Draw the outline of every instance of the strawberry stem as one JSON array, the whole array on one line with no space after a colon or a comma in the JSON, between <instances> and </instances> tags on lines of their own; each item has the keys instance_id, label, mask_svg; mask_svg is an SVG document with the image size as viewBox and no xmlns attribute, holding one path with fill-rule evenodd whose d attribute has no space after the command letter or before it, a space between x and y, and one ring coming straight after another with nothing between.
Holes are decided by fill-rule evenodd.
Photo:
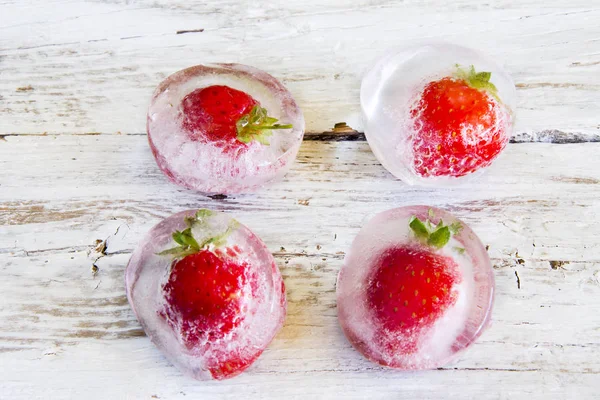
<instances>
[{"instance_id":1,"label":"strawberry stem","mask_svg":"<svg viewBox=\"0 0 600 400\"><path fill-rule=\"evenodd\" d=\"M236 124L237 134L237 139L243 143L248 143L254 140L264 145L269 145L267 138L271 136L272 134L271 130L280 129L289 129L294 126L291 124L277 124L278 119L268 116L266 109L259 106L260 105L255 105L250 112L239 119Z\"/></svg>"},{"instance_id":2,"label":"strawberry stem","mask_svg":"<svg viewBox=\"0 0 600 400\"><path fill-rule=\"evenodd\" d=\"M291 124L287 124L283 125L279 124L276 124L272 125L262 125L251 128L255 130L272 129L289 129L293 127L293 125Z\"/></svg>"}]
</instances>

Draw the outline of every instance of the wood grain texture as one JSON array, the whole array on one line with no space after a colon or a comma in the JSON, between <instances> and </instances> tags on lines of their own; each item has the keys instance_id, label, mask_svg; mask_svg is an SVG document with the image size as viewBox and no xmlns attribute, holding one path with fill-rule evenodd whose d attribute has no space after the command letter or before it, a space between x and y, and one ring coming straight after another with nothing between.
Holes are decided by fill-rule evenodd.
<instances>
[{"instance_id":1,"label":"wood grain texture","mask_svg":"<svg viewBox=\"0 0 600 400\"><path fill-rule=\"evenodd\" d=\"M0 143L0 169L9 173L2 177L0 196L0 293L0 358L3 376L0 391L9 398L41 398L47 394L46 382L53 382L52 398L151 398L172 399L188 397L257 398L449 398L464 395L480 398L594 398L598 389L600 342L600 261L598 257L600 174L587 165L600 149L600 144L512 144L485 177L460 188L439 190L408 187L393 179L376 161L365 142L305 141L294 168L283 181L256 194L214 200L174 186L162 176L153 161L144 136L68 136L13 136ZM432 372L402 373L385 370L367 362L349 346L336 322L335 279L351 241L365 221L380 210L423 202L449 209L472 226L487 245L496 268L497 295L493 327L454 364ZM122 274L130 253L143 234L161 218L182 209L208 207L230 212L261 236L276 256L288 289L289 313L283 330L262 357L247 373L227 383L198 383L181 376L147 340L126 301ZM32 162L44 168L30 168Z\"/></svg>"},{"instance_id":2,"label":"wood grain texture","mask_svg":"<svg viewBox=\"0 0 600 400\"><path fill-rule=\"evenodd\" d=\"M587 0L412 1L388 0L329 1L151 0L0 1L0 399L307 399L598 399L600 395L600 177L600 103L600 4ZM497 294L492 327L456 363L434 371L399 373L370 364L349 346L336 322L335 281L345 253L362 225L376 213L397 206L425 203L448 209L469 224L489 247L496 274ZM182 210L201 206L229 212L260 235L276 257L288 290L289 312L282 332L248 372L228 382L196 382L183 376L164 359L146 337L125 300L123 269L140 238L161 218ZM506 66L517 82L518 106L516 134L502 157L481 179L450 190L406 187L378 164L363 137L358 98L361 74L386 48L419 39L444 40L480 48ZM169 74L194 64L225 61L246 63L266 70L286 83L305 112L308 131L296 163L283 181L255 194L210 199L170 184L154 164L144 132L147 102L156 85ZM342 120L349 126L331 129Z\"/></svg>"},{"instance_id":3,"label":"wood grain texture","mask_svg":"<svg viewBox=\"0 0 600 400\"><path fill-rule=\"evenodd\" d=\"M529 140L551 140L556 135L597 141L600 134L600 4L586 0L521 1L503 0L489 3L466 0L443 4L438 1L395 1L373 0L349 1L290 1L285 4L266 0L243 2L238 0L208 1L77 1L4 2L0 19L0 134L55 133L141 133L145 131L145 114L150 94L164 77L184 67L206 62L240 62L267 70L286 84L304 111L309 132L327 132L338 122L344 121L358 131L362 130L358 97L361 74L386 48L422 39L450 41L481 49L505 65L516 81L518 90L517 134Z\"/></svg>"}]
</instances>

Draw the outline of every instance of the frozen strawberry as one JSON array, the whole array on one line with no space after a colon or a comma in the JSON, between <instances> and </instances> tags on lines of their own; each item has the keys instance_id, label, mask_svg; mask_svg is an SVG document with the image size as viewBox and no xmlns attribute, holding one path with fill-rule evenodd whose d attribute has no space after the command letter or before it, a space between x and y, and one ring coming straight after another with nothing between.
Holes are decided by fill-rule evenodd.
<instances>
[{"instance_id":1,"label":"frozen strawberry","mask_svg":"<svg viewBox=\"0 0 600 400\"><path fill-rule=\"evenodd\" d=\"M178 330L186 346L190 349L201 346L205 343L223 339L246 318L244 303L244 298L252 295L251 287L257 287L256 277L249 273L250 269L247 264L228 258L233 250L229 248L226 256L222 252L218 255L209 250L202 250L174 262L172 266L168 282L163 287L165 299L167 304L162 314L168 321L172 328ZM259 356L261 352L240 352L232 354L218 352L218 357L213 357L209 363L209 369L215 379L223 379L236 375L245 369Z\"/></svg>"},{"instance_id":2,"label":"frozen strawberry","mask_svg":"<svg viewBox=\"0 0 600 400\"><path fill-rule=\"evenodd\" d=\"M473 341L487 321L492 288L484 286L480 289L481 297L476 299L473 287L493 283L489 259L479 259L483 246L464 225L441 210L425 210L421 207L406 207L387 211L378 215L361 230L345 260L338 279L337 288L338 307L340 323L350 342L369 359L386 366L403 369L422 369L440 366ZM480 281L474 281L475 273Z\"/></svg>"},{"instance_id":3,"label":"frozen strawberry","mask_svg":"<svg viewBox=\"0 0 600 400\"><path fill-rule=\"evenodd\" d=\"M244 290L248 286L247 265L234 259L218 256L210 250L202 250L197 253L188 255L173 263L169 279L163 289L167 303L166 316L174 327L180 327L182 336L188 347L193 347L199 343L209 340L221 339L235 327L239 326L242 315L242 298L245 294Z\"/></svg>"},{"instance_id":4,"label":"frozen strawberry","mask_svg":"<svg viewBox=\"0 0 600 400\"><path fill-rule=\"evenodd\" d=\"M302 112L287 89L277 79L263 71L246 65L236 64L213 64L209 65L197 65L174 73L159 84L152 97L148 111L147 123L148 141L159 168L172 182L208 195L226 195L251 192L279 179L289 170L301 144L305 126Z\"/></svg>"},{"instance_id":5,"label":"frozen strawberry","mask_svg":"<svg viewBox=\"0 0 600 400\"><path fill-rule=\"evenodd\" d=\"M245 300L254 294L252 289L257 287L256 277L247 263L236 259L237 251L232 248L224 249L226 238L236 226L235 221L223 233L213 237L205 237L200 243L193 237L192 228L196 225L205 224L211 213L201 209L195 217L188 219L188 229L173 232L173 239L179 246L164 251L159 254L175 256L168 279L163 288L166 305L161 314L174 330L178 331L185 345L190 349L223 339L242 323L250 311L244 306ZM237 375L249 366L261 352L246 351L230 354L217 350L207 365L216 380Z\"/></svg>"},{"instance_id":6,"label":"frozen strawberry","mask_svg":"<svg viewBox=\"0 0 600 400\"><path fill-rule=\"evenodd\" d=\"M507 145L513 128L516 100L516 89L513 81L507 72L493 60L476 50L447 43L428 42L397 47L389 50L379 57L362 79L360 96L365 136L375 156L388 171L409 185L440 186L450 186L467 180L483 172L497 157Z\"/></svg>"},{"instance_id":7,"label":"frozen strawberry","mask_svg":"<svg viewBox=\"0 0 600 400\"><path fill-rule=\"evenodd\" d=\"M235 377L251 365L259 357L262 352L254 351L256 352L242 352L229 354L225 360L217 362L215 361L218 357L213 358L209 364L209 370L214 379L219 380ZM220 351L216 354L223 354Z\"/></svg>"},{"instance_id":8,"label":"frozen strawberry","mask_svg":"<svg viewBox=\"0 0 600 400\"><path fill-rule=\"evenodd\" d=\"M256 360L281 326L285 312L285 290L278 270L270 254L260 239L236 221L224 215L207 210L200 210L193 214L177 215L153 228L158 238L172 237L176 245L155 253L158 264L151 263L147 252L156 245L150 241L134 253L127 269L128 297L148 335L177 366L198 379L223 379L232 377L242 372ZM154 310L148 308L154 304L160 305ZM185 220L185 229L179 228Z\"/></svg>"},{"instance_id":9,"label":"frozen strawberry","mask_svg":"<svg viewBox=\"0 0 600 400\"><path fill-rule=\"evenodd\" d=\"M423 330L430 327L456 300L455 284L460 283L461 277L458 266L452 258L440 254L436 251L445 246L453 233L460 230L460 226L445 226L442 221L435 227L428 219L424 222L414 216L409 223L411 229L420 242L386 249L375 264L367 289L367 302L379 325L379 337L391 351L409 353L415 352Z\"/></svg>"},{"instance_id":10,"label":"frozen strawberry","mask_svg":"<svg viewBox=\"0 0 600 400\"><path fill-rule=\"evenodd\" d=\"M416 350L415 335L411 333L428 327L448 309L456 300L456 293L452 292L454 285L460 281L460 275L457 264L450 258L435 253L426 248L418 247L395 247L387 250L383 255L371 279L367 290L368 304L382 328L382 333L396 335L400 333L406 335L407 339L401 342L402 351L412 352Z\"/></svg>"},{"instance_id":11,"label":"frozen strawberry","mask_svg":"<svg viewBox=\"0 0 600 400\"><path fill-rule=\"evenodd\" d=\"M222 85L214 85L208 87L197 89L187 95L182 101L183 126L193 140L201 140L218 143L229 148L234 147L241 147L253 140L265 145L269 144L268 137L272 135L271 130L276 129L292 129L292 124L276 124L277 119L268 116L266 109L261 107L259 103L247 93Z\"/></svg>"},{"instance_id":12,"label":"frozen strawberry","mask_svg":"<svg viewBox=\"0 0 600 400\"><path fill-rule=\"evenodd\" d=\"M424 177L439 176L461 177L489 165L507 145L509 136L505 129L505 125L498 120L503 117L503 106L498 99L496 87L490 82L491 72L477 72L472 65L468 72L459 68L455 76L447 77L427 83L419 98L410 111L415 130L412 140L414 156L414 166L416 173Z\"/></svg>"}]
</instances>

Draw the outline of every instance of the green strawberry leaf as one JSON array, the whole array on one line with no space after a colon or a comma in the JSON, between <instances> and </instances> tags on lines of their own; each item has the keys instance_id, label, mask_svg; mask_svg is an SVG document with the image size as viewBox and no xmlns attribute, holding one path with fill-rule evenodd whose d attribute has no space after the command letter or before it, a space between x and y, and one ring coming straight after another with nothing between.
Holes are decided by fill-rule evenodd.
<instances>
[{"instance_id":1,"label":"green strawberry leaf","mask_svg":"<svg viewBox=\"0 0 600 400\"><path fill-rule=\"evenodd\" d=\"M271 117L266 116L265 119L264 123L267 125L273 125L276 121L277 123L278 119Z\"/></svg>"},{"instance_id":2,"label":"green strawberry leaf","mask_svg":"<svg viewBox=\"0 0 600 400\"><path fill-rule=\"evenodd\" d=\"M428 211L428 216L431 221L434 217L435 219L435 214L432 208L429 208Z\"/></svg>"},{"instance_id":3,"label":"green strawberry leaf","mask_svg":"<svg viewBox=\"0 0 600 400\"><path fill-rule=\"evenodd\" d=\"M211 217L215 214L212 210L206 209L200 209L196 212L195 217L195 218L199 220Z\"/></svg>"},{"instance_id":4,"label":"green strawberry leaf","mask_svg":"<svg viewBox=\"0 0 600 400\"><path fill-rule=\"evenodd\" d=\"M457 252L459 253L457 254L463 255L466 251L466 249L461 247L456 247L452 248Z\"/></svg>"},{"instance_id":5,"label":"green strawberry leaf","mask_svg":"<svg viewBox=\"0 0 600 400\"><path fill-rule=\"evenodd\" d=\"M444 224L443 220L440 220L435 226L428 217L424 222L415 216L412 216L409 222L409 226L414 234L416 238L429 245L438 249L443 248L449 241L452 235L459 233L462 228L460 223L456 222L448 226ZM429 214L430 216L434 213L430 210Z\"/></svg>"},{"instance_id":6,"label":"green strawberry leaf","mask_svg":"<svg viewBox=\"0 0 600 400\"><path fill-rule=\"evenodd\" d=\"M255 105L250 112L250 113L243 116L236 122L237 138L241 143L248 143L254 140L264 145L269 145L268 137L272 136L271 130L278 129L290 129L294 126L290 124L277 124L278 119L268 116L266 109L259 106L260 105Z\"/></svg>"},{"instance_id":7,"label":"green strawberry leaf","mask_svg":"<svg viewBox=\"0 0 600 400\"><path fill-rule=\"evenodd\" d=\"M460 232L463 228L462 224L460 222L456 222L449 225L450 232L454 235L459 234Z\"/></svg>"},{"instance_id":8,"label":"green strawberry leaf","mask_svg":"<svg viewBox=\"0 0 600 400\"><path fill-rule=\"evenodd\" d=\"M413 216L410 221L409 225L412 230L417 238L424 239L428 239L430 233L427 227L426 226L420 219L415 216Z\"/></svg>"},{"instance_id":9,"label":"green strawberry leaf","mask_svg":"<svg viewBox=\"0 0 600 400\"><path fill-rule=\"evenodd\" d=\"M239 227L239 222L232 220L229 225L225 232L213 237L207 238L202 244L201 249L211 244L216 247L220 247L226 244L228 236L235 230Z\"/></svg>"},{"instance_id":10,"label":"green strawberry leaf","mask_svg":"<svg viewBox=\"0 0 600 400\"><path fill-rule=\"evenodd\" d=\"M175 231L172 235L173 240L177 243L183 246L184 244L185 246L185 242L183 239L183 233L180 231Z\"/></svg>"},{"instance_id":11,"label":"green strawberry leaf","mask_svg":"<svg viewBox=\"0 0 600 400\"><path fill-rule=\"evenodd\" d=\"M167 256L165 255L173 256L173 258L182 258L188 255L190 255L198 252L198 250L192 249L185 249L181 247L177 247L169 249L168 249L161 252L157 253L157 255L162 256Z\"/></svg>"},{"instance_id":12,"label":"green strawberry leaf","mask_svg":"<svg viewBox=\"0 0 600 400\"><path fill-rule=\"evenodd\" d=\"M176 231L173 235L173 239L178 243L185 246L199 250L199 246L197 242L194 238L192 234L191 227L188 228L181 232Z\"/></svg>"},{"instance_id":13,"label":"green strawberry leaf","mask_svg":"<svg viewBox=\"0 0 600 400\"><path fill-rule=\"evenodd\" d=\"M439 228L430 234L427 240L428 244L439 249L445 246L449 242L451 235L449 228L446 226L442 226L444 227Z\"/></svg>"},{"instance_id":14,"label":"green strawberry leaf","mask_svg":"<svg viewBox=\"0 0 600 400\"><path fill-rule=\"evenodd\" d=\"M475 80L482 83L486 83L490 81L491 76L491 72L478 72L480 73L476 73L474 79Z\"/></svg>"},{"instance_id":15,"label":"green strawberry leaf","mask_svg":"<svg viewBox=\"0 0 600 400\"><path fill-rule=\"evenodd\" d=\"M156 254L161 256L168 255L178 255L181 253L182 249L181 247L176 247L168 249L167 249Z\"/></svg>"},{"instance_id":16,"label":"green strawberry leaf","mask_svg":"<svg viewBox=\"0 0 600 400\"><path fill-rule=\"evenodd\" d=\"M498 91L495 85L490 81L492 73L488 71L476 72L474 65L471 65L468 71L465 71L458 63L456 65L457 70L455 74L459 79L466 81L468 85L476 89L482 90L488 92L492 96L499 102L501 101L498 95Z\"/></svg>"},{"instance_id":17,"label":"green strawberry leaf","mask_svg":"<svg viewBox=\"0 0 600 400\"><path fill-rule=\"evenodd\" d=\"M186 223L188 227L197 226L206 226L207 221L210 217L214 215L213 211L206 209L199 209L194 216L190 216L185 218Z\"/></svg>"},{"instance_id":18,"label":"green strawberry leaf","mask_svg":"<svg viewBox=\"0 0 600 400\"><path fill-rule=\"evenodd\" d=\"M227 243L227 237L235 230L239 227L239 223L232 219L226 231L217 235L203 239L200 245L194 237L192 232L192 228L206 228L209 219L215 214L211 210L201 209L192 217L186 217L185 221L188 227L182 231L176 230L172 235L173 240L179 245L156 254L163 256L168 255L180 258L196 253L210 246L221 247Z\"/></svg>"}]
</instances>

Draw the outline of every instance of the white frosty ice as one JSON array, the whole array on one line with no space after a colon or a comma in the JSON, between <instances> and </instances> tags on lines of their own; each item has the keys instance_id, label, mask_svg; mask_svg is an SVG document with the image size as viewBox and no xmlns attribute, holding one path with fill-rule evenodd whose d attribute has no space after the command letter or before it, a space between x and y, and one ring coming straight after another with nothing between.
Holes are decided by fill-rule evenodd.
<instances>
[{"instance_id":1,"label":"white frosty ice","mask_svg":"<svg viewBox=\"0 0 600 400\"><path fill-rule=\"evenodd\" d=\"M175 183L204 193L221 194L241 193L255 190L284 176L291 166L301 144L304 132L304 121L302 112L287 89L275 78L263 71L252 67L238 64L215 64L194 66L175 73L164 80L154 92L148 112L147 127L149 141L158 165L165 174ZM293 129L273 130L267 147L253 140L247 150L236 154L224 153L222 148L206 142L191 139L182 127L181 103L185 96L197 89L214 85L224 85L247 93L260 103L262 107L267 109L270 116L278 119L280 124L293 124Z\"/></svg>"},{"instance_id":2,"label":"white frosty ice","mask_svg":"<svg viewBox=\"0 0 600 400\"><path fill-rule=\"evenodd\" d=\"M409 184L432 186L453 185L461 182L482 172L484 168L462 177L444 176L420 176L415 170L414 164L421 161L413 155L413 141L419 141L419 133L415 126L415 119L411 117L410 112L418 97L428 83L454 74L458 64L464 67L474 66L477 71L491 71L491 82L496 86L502 105L494 109L496 120L496 127L501 127L505 134L503 139L506 143L510 136L514 119L516 92L513 81L503 68L474 50L446 43L425 43L391 49L378 59L363 77L360 98L365 127L365 135L374 154L385 168L398 178ZM473 135L473 127L463 127L460 134L470 138L486 137L486 132L480 127L475 127L477 135Z\"/></svg>"},{"instance_id":3,"label":"white frosty ice","mask_svg":"<svg viewBox=\"0 0 600 400\"><path fill-rule=\"evenodd\" d=\"M241 251L235 257L238 262L247 264L258 283L253 296L244 296L242 306L246 311L242 317L242 322L223 338L200 344L191 349L186 346L179 332L172 328L161 313L165 308L165 298L163 288L169 277L173 257L156 254L177 245L172 238L173 231L187 228L185 217L192 217L197 210L189 210L172 215L154 226L134 251L125 271L126 290L129 302L148 337L171 362L186 374L201 380L213 379L209 365L240 353L252 359L259 356L282 326L286 311L285 291L281 275L272 255L262 241L245 226L238 223L236 228L227 238L227 243L223 248L237 245ZM209 220L210 224L201 229L193 227L193 237L198 238L213 237L225 231L233 219L228 214L216 213Z\"/></svg>"},{"instance_id":4,"label":"white frosty ice","mask_svg":"<svg viewBox=\"0 0 600 400\"><path fill-rule=\"evenodd\" d=\"M425 206L411 206L389 210L378 214L365 225L354 240L345 260L337 281L337 300L339 321L349 341L368 358L378 363L404 369L427 369L441 366L452 360L458 352L464 349L476 340L490 321L494 290L494 276L490 261L484 246L470 228L445 211ZM440 218L448 225L459 221L464 228L451 238L449 243L439 250L439 254L452 258L458 265L463 279L452 290L456 291L457 299L453 306L446 310L432 326L415 336L398 338L410 342L418 340L417 351L411 354L390 354L377 336L378 325L372 310L368 307L367 290L371 274L380 254L389 248L414 245L416 240L409 227L410 217L416 216L423 220L428 219L429 210L433 211L435 224ZM456 250L463 247L464 252Z\"/></svg>"}]
</instances>

